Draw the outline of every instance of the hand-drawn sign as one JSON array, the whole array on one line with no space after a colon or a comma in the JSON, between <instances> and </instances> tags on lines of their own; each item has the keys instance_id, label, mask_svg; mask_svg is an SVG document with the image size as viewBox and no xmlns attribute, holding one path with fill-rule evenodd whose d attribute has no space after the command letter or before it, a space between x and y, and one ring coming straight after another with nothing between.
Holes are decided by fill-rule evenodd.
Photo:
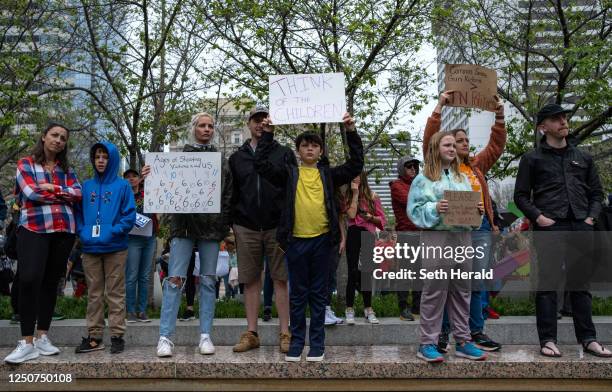
<instances>
[{"instance_id":1,"label":"hand-drawn sign","mask_svg":"<svg viewBox=\"0 0 612 392\"><path fill-rule=\"evenodd\" d=\"M452 102L447 106L477 108L489 111L495 111L497 104L494 97L497 93L497 78L496 71L481 66L468 64L445 64L445 90L454 90L452 97Z\"/></svg>"},{"instance_id":2,"label":"hand-drawn sign","mask_svg":"<svg viewBox=\"0 0 612 392\"><path fill-rule=\"evenodd\" d=\"M464 191L444 191L444 199L448 201L448 211L442 215L444 224L451 226L471 226L473 227L480 226L482 222L482 216L478 209L478 204L481 200L481 196L480 192Z\"/></svg>"}]
</instances>

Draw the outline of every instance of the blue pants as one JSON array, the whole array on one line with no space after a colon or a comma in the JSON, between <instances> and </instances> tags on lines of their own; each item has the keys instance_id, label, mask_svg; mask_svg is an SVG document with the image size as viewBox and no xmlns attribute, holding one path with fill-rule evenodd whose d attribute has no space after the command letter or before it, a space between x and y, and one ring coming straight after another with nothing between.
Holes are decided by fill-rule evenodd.
<instances>
[{"instance_id":1,"label":"blue pants","mask_svg":"<svg viewBox=\"0 0 612 392\"><path fill-rule=\"evenodd\" d=\"M128 253L126 265L126 307L128 313L145 312L147 307L148 293L148 285L152 267L153 259L153 254L155 250L156 240L154 236L149 237L130 235L128 241Z\"/></svg>"},{"instance_id":2,"label":"blue pants","mask_svg":"<svg viewBox=\"0 0 612 392\"><path fill-rule=\"evenodd\" d=\"M289 354L293 356L300 355L305 344L306 324L306 306L309 305L311 318L309 332L311 352L324 352L325 329L324 331L325 309L327 302L327 284L329 276L329 269L332 247L330 235L327 233L313 238L296 238L290 244L286 254L289 275L290 315L291 341Z\"/></svg>"}]
</instances>

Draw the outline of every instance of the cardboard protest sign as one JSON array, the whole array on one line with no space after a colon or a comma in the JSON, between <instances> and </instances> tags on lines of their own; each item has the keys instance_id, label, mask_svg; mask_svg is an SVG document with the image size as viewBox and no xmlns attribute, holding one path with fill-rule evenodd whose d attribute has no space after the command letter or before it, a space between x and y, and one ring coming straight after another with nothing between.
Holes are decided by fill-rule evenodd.
<instances>
[{"instance_id":1,"label":"cardboard protest sign","mask_svg":"<svg viewBox=\"0 0 612 392\"><path fill-rule=\"evenodd\" d=\"M346 111L345 84L343 73L327 73L320 74L270 75L269 80L269 104L272 123L276 125L289 124L341 122L343 115Z\"/></svg>"},{"instance_id":2,"label":"cardboard protest sign","mask_svg":"<svg viewBox=\"0 0 612 392\"><path fill-rule=\"evenodd\" d=\"M447 212L443 214L443 220L444 224L454 226L480 226L482 222L482 217L478 209L478 204L481 200L481 192L463 191L444 191L444 199L448 201L449 208Z\"/></svg>"},{"instance_id":3,"label":"cardboard protest sign","mask_svg":"<svg viewBox=\"0 0 612 392\"><path fill-rule=\"evenodd\" d=\"M454 90L452 97L452 101L448 106L476 108L494 112L497 104L494 97L497 93L497 78L496 71L481 66L468 64L445 64L445 90Z\"/></svg>"},{"instance_id":4,"label":"cardboard protest sign","mask_svg":"<svg viewBox=\"0 0 612 392\"><path fill-rule=\"evenodd\" d=\"M151 173L145 180L144 212L149 213L153 212L164 213L219 213L221 196L221 152L175 152L173 153L147 153L146 158L146 163L151 166Z\"/></svg>"}]
</instances>

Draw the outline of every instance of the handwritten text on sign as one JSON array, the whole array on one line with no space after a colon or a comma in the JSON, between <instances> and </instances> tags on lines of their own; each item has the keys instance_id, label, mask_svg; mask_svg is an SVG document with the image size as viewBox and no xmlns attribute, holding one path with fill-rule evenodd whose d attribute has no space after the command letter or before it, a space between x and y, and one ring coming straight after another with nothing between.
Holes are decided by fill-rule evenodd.
<instances>
[{"instance_id":1,"label":"handwritten text on sign","mask_svg":"<svg viewBox=\"0 0 612 392\"><path fill-rule=\"evenodd\" d=\"M495 70L490 69L476 65L466 64L445 64L445 90L454 90L452 97L452 101L448 106L477 108L489 111L495 111L497 104L494 97L497 93L497 76Z\"/></svg>"},{"instance_id":2,"label":"handwritten text on sign","mask_svg":"<svg viewBox=\"0 0 612 392\"><path fill-rule=\"evenodd\" d=\"M320 74L270 75L269 81L270 115L274 125L289 124L341 122L346 109L345 89L344 76L341 72Z\"/></svg>"},{"instance_id":3,"label":"handwritten text on sign","mask_svg":"<svg viewBox=\"0 0 612 392\"><path fill-rule=\"evenodd\" d=\"M478 204L481 200L481 196L480 192L460 191L444 191L444 199L448 201L448 210L443 216L444 224L451 226L480 226L482 222L482 217L478 209Z\"/></svg>"},{"instance_id":4,"label":"handwritten text on sign","mask_svg":"<svg viewBox=\"0 0 612 392\"><path fill-rule=\"evenodd\" d=\"M198 152L194 153L176 152L173 153L147 153L146 158L146 163L151 166L151 174L145 179L145 190L144 211L148 213L154 212L161 213L220 213L221 177L221 152Z\"/></svg>"}]
</instances>

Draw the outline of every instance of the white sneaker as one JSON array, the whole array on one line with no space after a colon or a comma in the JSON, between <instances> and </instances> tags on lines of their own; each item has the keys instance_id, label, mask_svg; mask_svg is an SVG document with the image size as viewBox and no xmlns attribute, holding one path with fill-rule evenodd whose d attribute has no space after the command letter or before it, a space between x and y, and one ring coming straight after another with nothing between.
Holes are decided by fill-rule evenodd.
<instances>
[{"instance_id":1,"label":"white sneaker","mask_svg":"<svg viewBox=\"0 0 612 392\"><path fill-rule=\"evenodd\" d=\"M215 352L215 348L208 334L201 334L199 346L199 350L201 354L206 355L214 354Z\"/></svg>"},{"instance_id":2,"label":"white sneaker","mask_svg":"<svg viewBox=\"0 0 612 392\"><path fill-rule=\"evenodd\" d=\"M354 312L353 308L346 308L345 312L346 322L349 325L354 325L355 323Z\"/></svg>"},{"instance_id":3,"label":"white sneaker","mask_svg":"<svg viewBox=\"0 0 612 392\"><path fill-rule=\"evenodd\" d=\"M286 355L284 359L285 359L286 362L300 362L301 360L301 356L294 356Z\"/></svg>"},{"instance_id":4,"label":"white sneaker","mask_svg":"<svg viewBox=\"0 0 612 392\"><path fill-rule=\"evenodd\" d=\"M43 334L40 339L34 338L34 345L38 350L40 354L46 356L55 355L60 353L60 349L53 345L46 334Z\"/></svg>"},{"instance_id":5,"label":"white sneaker","mask_svg":"<svg viewBox=\"0 0 612 392\"><path fill-rule=\"evenodd\" d=\"M334 311L330 309L330 310L332 317L336 320L336 324L342 324L344 323L344 319L341 318L336 316Z\"/></svg>"},{"instance_id":6,"label":"white sneaker","mask_svg":"<svg viewBox=\"0 0 612 392\"><path fill-rule=\"evenodd\" d=\"M27 344L25 340L19 340L16 348L6 357L4 359L5 362L13 364L18 364L29 360L34 359L39 357L39 352L37 348L32 344Z\"/></svg>"},{"instance_id":7,"label":"white sneaker","mask_svg":"<svg viewBox=\"0 0 612 392\"><path fill-rule=\"evenodd\" d=\"M311 362L319 362L323 361L325 356L324 353L319 356L307 356L306 361Z\"/></svg>"},{"instance_id":8,"label":"white sneaker","mask_svg":"<svg viewBox=\"0 0 612 392\"><path fill-rule=\"evenodd\" d=\"M369 311L368 313L367 309L365 312L364 310L365 317L367 322L371 324L379 324L379 320L377 319L374 311Z\"/></svg>"},{"instance_id":9,"label":"white sneaker","mask_svg":"<svg viewBox=\"0 0 612 392\"><path fill-rule=\"evenodd\" d=\"M161 336L158 342L157 351L157 356L160 357L170 357L173 355L173 351L174 345L171 340L163 336Z\"/></svg>"},{"instance_id":10,"label":"white sneaker","mask_svg":"<svg viewBox=\"0 0 612 392\"><path fill-rule=\"evenodd\" d=\"M325 313L325 326L336 325L337 323L336 317L330 307L331 306L326 306Z\"/></svg>"}]
</instances>

